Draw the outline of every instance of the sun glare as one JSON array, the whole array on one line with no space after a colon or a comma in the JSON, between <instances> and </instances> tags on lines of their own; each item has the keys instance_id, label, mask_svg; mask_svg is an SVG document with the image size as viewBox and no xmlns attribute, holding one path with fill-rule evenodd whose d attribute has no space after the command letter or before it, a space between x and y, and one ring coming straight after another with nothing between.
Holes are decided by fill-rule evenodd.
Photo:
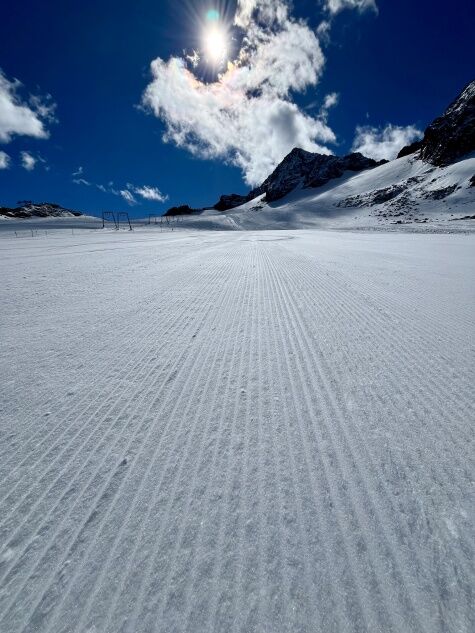
<instances>
[{"instance_id":1,"label":"sun glare","mask_svg":"<svg viewBox=\"0 0 475 633\"><path fill-rule=\"evenodd\" d=\"M204 48L208 61L214 64L218 64L224 61L227 55L227 33L218 25L214 24L207 27L204 37Z\"/></svg>"}]
</instances>

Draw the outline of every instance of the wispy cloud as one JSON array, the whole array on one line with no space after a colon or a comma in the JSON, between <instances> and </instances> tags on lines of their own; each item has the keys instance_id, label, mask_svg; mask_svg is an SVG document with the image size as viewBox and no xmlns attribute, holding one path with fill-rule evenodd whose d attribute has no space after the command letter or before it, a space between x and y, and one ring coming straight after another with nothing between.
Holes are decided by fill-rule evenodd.
<instances>
[{"instance_id":1,"label":"wispy cloud","mask_svg":"<svg viewBox=\"0 0 475 633\"><path fill-rule=\"evenodd\" d=\"M31 96L25 99L20 96L21 82L15 79L9 80L0 68L0 142L9 143L14 135L22 135L42 139L48 138L49 134L46 124L55 121L54 112L56 107L49 94L43 97Z\"/></svg>"},{"instance_id":2,"label":"wispy cloud","mask_svg":"<svg viewBox=\"0 0 475 633\"><path fill-rule=\"evenodd\" d=\"M125 189L126 190L120 190L119 194L128 204L132 206L137 204L137 201L133 195L129 190Z\"/></svg>"},{"instance_id":3,"label":"wispy cloud","mask_svg":"<svg viewBox=\"0 0 475 633\"><path fill-rule=\"evenodd\" d=\"M383 128L379 128L368 126L361 126L357 127L352 149L353 151L362 153L364 155L379 160L385 159L390 160L394 159L403 147L422 137L422 132L413 125L402 127L389 124Z\"/></svg>"},{"instance_id":4,"label":"wispy cloud","mask_svg":"<svg viewBox=\"0 0 475 633\"><path fill-rule=\"evenodd\" d=\"M94 184L90 182L83 178L74 178L73 181L76 184L88 186L92 186Z\"/></svg>"},{"instance_id":5,"label":"wispy cloud","mask_svg":"<svg viewBox=\"0 0 475 633\"><path fill-rule=\"evenodd\" d=\"M26 151L22 151L20 154L21 162L22 166L25 170L30 171L34 170L37 164L39 159L31 154L30 152Z\"/></svg>"},{"instance_id":6,"label":"wispy cloud","mask_svg":"<svg viewBox=\"0 0 475 633\"><path fill-rule=\"evenodd\" d=\"M10 157L6 152L2 151L0 151L0 170L8 169L10 166L11 161Z\"/></svg>"},{"instance_id":7,"label":"wispy cloud","mask_svg":"<svg viewBox=\"0 0 475 633\"><path fill-rule=\"evenodd\" d=\"M337 106L339 102L339 98L340 98L338 93L333 92L326 95L320 110L320 118L326 122L328 118L329 111L333 108Z\"/></svg>"},{"instance_id":8,"label":"wispy cloud","mask_svg":"<svg viewBox=\"0 0 475 633\"><path fill-rule=\"evenodd\" d=\"M129 183L128 183L127 187L137 195L141 197L146 200L155 201L162 203L168 200L168 196L163 194L157 187L147 186L148 185L140 186L135 186Z\"/></svg>"},{"instance_id":9,"label":"wispy cloud","mask_svg":"<svg viewBox=\"0 0 475 633\"><path fill-rule=\"evenodd\" d=\"M148 185L138 186L128 182L124 188L116 188L112 181L106 185L94 183L82 177L84 171L81 166L72 175L75 184L91 187L95 187L102 192L118 196L125 200L131 206L141 203L137 200L136 196L148 201L153 201L163 203L168 200L168 196L162 193L158 187Z\"/></svg>"}]
</instances>

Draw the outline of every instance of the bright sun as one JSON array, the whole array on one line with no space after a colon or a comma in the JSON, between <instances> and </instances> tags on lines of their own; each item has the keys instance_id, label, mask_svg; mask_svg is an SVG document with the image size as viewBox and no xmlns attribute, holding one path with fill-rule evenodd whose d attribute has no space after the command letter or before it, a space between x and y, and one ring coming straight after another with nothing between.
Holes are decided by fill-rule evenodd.
<instances>
[{"instance_id":1,"label":"bright sun","mask_svg":"<svg viewBox=\"0 0 475 633\"><path fill-rule=\"evenodd\" d=\"M224 61L227 55L227 35L225 31L217 25L212 25L207 27L204 36L204 47L206 55L209 61L214 64L218 64Z\"/></svg>"}]
</instances>

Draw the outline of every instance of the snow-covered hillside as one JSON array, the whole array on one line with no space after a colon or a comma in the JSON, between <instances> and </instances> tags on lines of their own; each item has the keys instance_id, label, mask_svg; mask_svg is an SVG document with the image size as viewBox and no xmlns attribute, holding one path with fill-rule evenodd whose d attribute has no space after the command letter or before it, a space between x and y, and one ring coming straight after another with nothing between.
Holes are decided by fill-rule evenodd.
<instances>
[{"instance_id":1,"label":"snow-covered hillside","mask_svg":"<svg viewBox=\"0 0 475 633\"><path fill-rule=\"evenodd\" d=\"M206 211L200 216L184 221L187 226L210 228L256 229L275 228L390 228L401 227L433 230L442 226L449 230L475 230L475 219L460 220L475 215L475 188L471 183L475 170L475 153L446 167L437 167L421 160L414 154L359 173L349 172L319 188L299 188L277 201L270 203L264 202L264 194L226 213Z\"/></svg>"},{"instance_id":2,"label":"snow-covered hillside","mask_svg":"<svg viewBox=\"0 0 475 633\"><path fill-rule=\"evenodd\" d=\"M29 201L25 201L15 208L4 207L0 207L0 219L11 219L16 220L20 219L41 218L68 218L81 217L83 213L64 208L60 205L48 202L36 203Z\"/></svg>"},{"instance_id":3,"label":"snow-covered hillside","mask_svg":"<svg viewBox=\"0 0 475 633\"><path fill-rule=\"evenodd\" d=\"M348 174L319 189L297 191L260 211L270 222L283 222L285 226L294 227L310 226L318 224L368 226L401 223L416 223L449 220L475 214L475 188L471 186L470 179L475 172L475 156L443 168L434 167L412 156L408 156L357 174ZM247 219L242 218L241 223L245 223Z\"/></svg>"}]
</instances>

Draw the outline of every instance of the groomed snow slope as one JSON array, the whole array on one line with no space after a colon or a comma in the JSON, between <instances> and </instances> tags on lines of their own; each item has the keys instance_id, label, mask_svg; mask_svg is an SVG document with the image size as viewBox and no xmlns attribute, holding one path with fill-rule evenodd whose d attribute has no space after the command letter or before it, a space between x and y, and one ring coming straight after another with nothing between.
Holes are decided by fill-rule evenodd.
<instances>
[{"instance_id":1,"label":"groomed snow slope","mask_svg":"<svg viewBox=\"0 0 475 633\"><path fill-rule=\"evenodd\" d=\"M0 362L1 371L0 514L0 632L11 633L331 632L466 633L474 630L473 470L473 325L475 264L474 235L362 234L309 231L118 233L109 231L18 240L6 237L0 240L2 262Z\"/></svg>"}]
</instances>

